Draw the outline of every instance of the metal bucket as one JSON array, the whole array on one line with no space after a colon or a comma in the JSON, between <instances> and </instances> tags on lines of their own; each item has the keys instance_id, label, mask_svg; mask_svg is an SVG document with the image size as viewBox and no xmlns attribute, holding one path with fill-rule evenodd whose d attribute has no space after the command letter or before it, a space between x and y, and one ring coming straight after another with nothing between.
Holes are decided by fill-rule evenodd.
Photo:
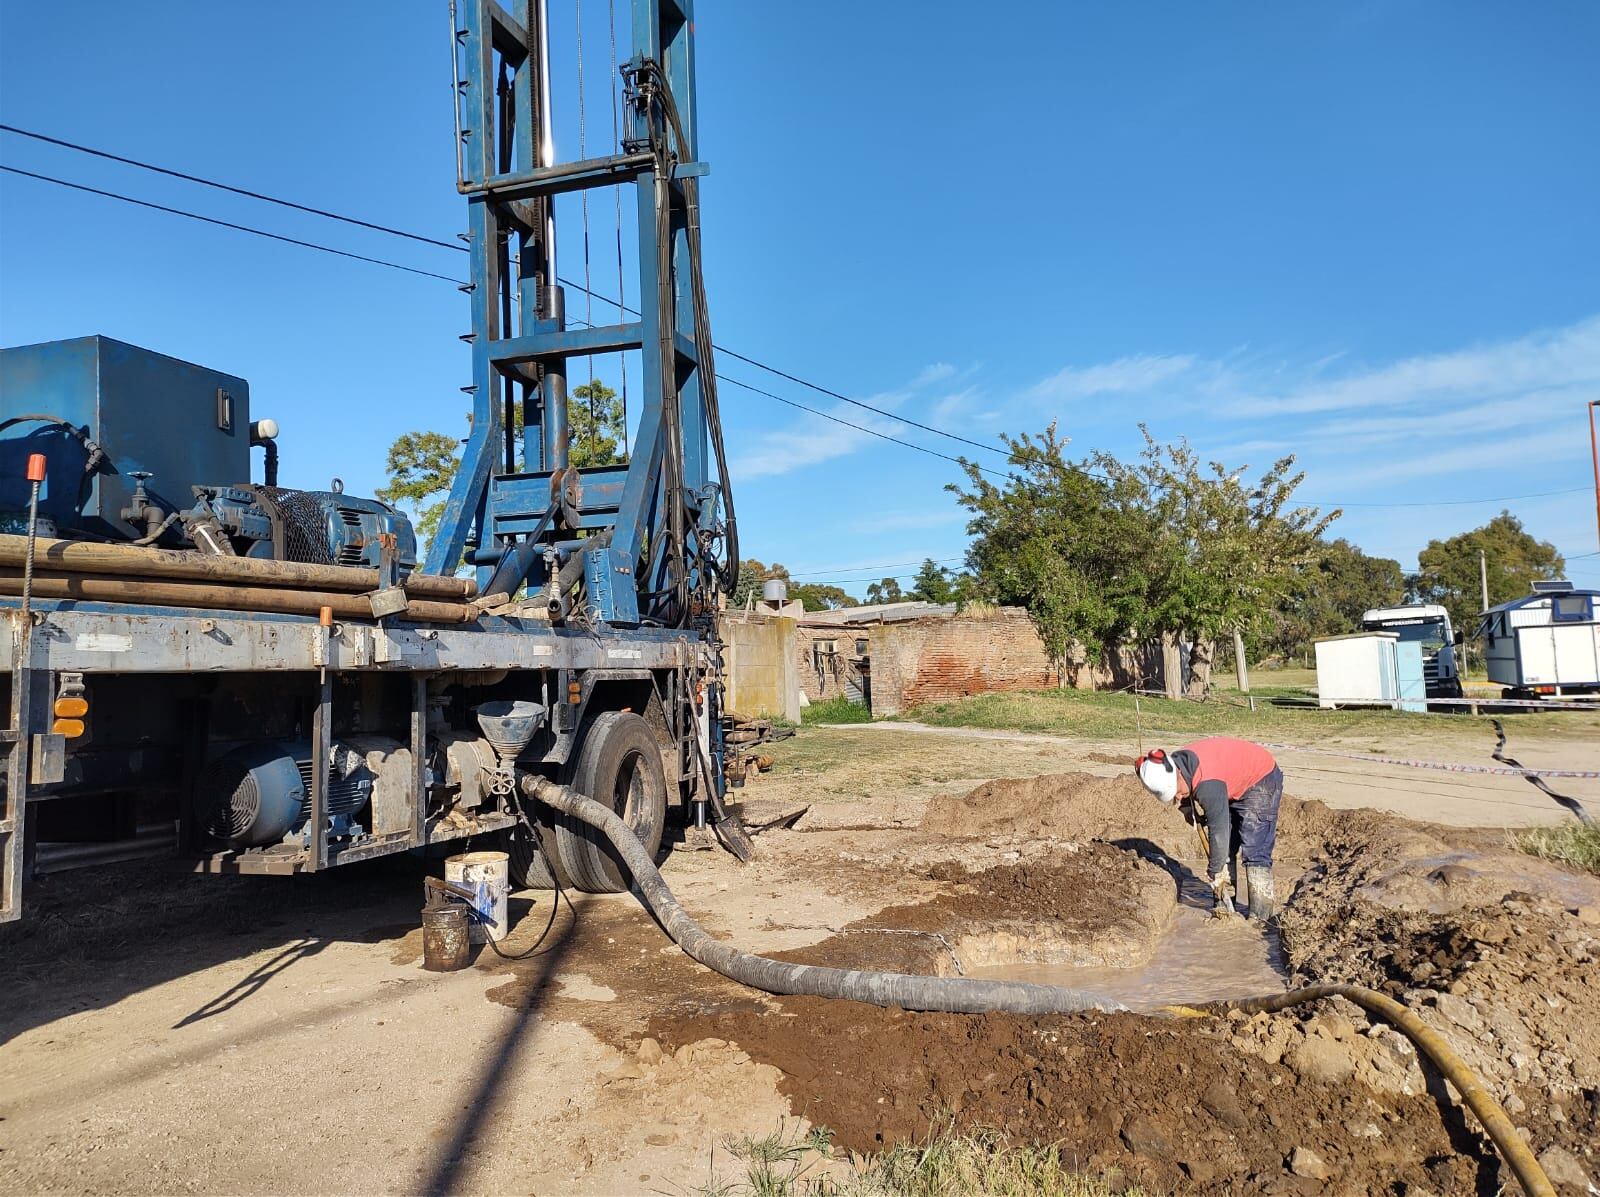
<instances>
[{"instance_id":1,"label":"metal bucket","mask_svg":"<svg viewBox=\"0 0 1600 1197\"><path fill-rule=\"evenodd\" d=\"M509 855L501 851L477 851L449 857L445 862L445 880L477 892L470 930L471 942L478 943L503 940L509 931L507 901L509 886Z\"/></svg>"},{"instance_id":2,"label":"metal bucket","mask_svg":"<svg viewBox=\"0 0 1600 1197\"><path fill-rule=\"evenodd\" d=\"M470 924L468 908L460 902L450 902L442 905L425 907L422 912L423 950L423 969L430 971L442 972L462 969L470 963Z\"/></svg>"}]
</instances>

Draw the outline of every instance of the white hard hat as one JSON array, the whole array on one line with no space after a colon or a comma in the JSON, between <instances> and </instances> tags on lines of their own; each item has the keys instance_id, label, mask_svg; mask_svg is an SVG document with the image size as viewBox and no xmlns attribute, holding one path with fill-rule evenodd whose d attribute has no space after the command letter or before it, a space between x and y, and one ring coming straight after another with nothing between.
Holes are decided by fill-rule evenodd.
<instances>
[{"instance_id":1,"label":"white hard hat","mask_svg":"<svg viewBox=\"0 0 1600 1197\"><path fill-rule=\"evenodd\" d=\"M1178 787L1178 776L1176 768L1163 750L1155 749L1138 760L1136 768L1140 781L1152 794L1165 803L1171 803L1176 800Z\"/></svg>"}]
</instances>

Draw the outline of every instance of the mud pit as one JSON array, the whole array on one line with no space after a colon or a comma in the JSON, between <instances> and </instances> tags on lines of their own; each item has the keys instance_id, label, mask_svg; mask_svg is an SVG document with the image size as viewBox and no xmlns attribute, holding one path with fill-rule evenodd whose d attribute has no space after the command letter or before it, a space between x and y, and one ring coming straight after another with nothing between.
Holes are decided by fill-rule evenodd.
<instances>
[{"instance_id":1,"label":"mud pit","mask_svg":"<svg viewBox=\"0 0 1600 1197\"><path fill-rule=\"evenodd\" d=\"M424 974L418 965L416 870L399 863L296 880L159 878L141 866L45 880L33 921L0 930L0 1147L17 1191L295 1192L313 1175L319 1191L687 1192L745 1176L723 1146L729 1138L831 1127L841 1145L866 1150L944 1125L996 1127L1012 1140L1054 1143L1075 1166L1186 1193L1491 1193L1503 1178L1468 1117L1440 1098L1403 1040L1341 1006L1255 1018L1184 1020L1113 1012L1049 1019L923 1015L752 993L698 967L671 946L629 896L579 900L539 957L513 964L485 954L461 974ZM1197 841L1179 817L1121 778L1093 778L1060 746L925 740L817 764L824 737L788 749L810 752L804 777L763 781L751 796L772 797L789 785L814 805L799 829L767 832L748 867L719 854L675 853L665 864L669 884L709 932L747 949L809 960L931 972L1062 970L1124 999L1217 996L1210 982L1236 980L1224 952L1269 949L1248 927L1208 924L1193 903ZM1284 966L1299 979L1361 979L1402 997L1468 1055L1559 1177L1597 1176L1597 883L1505 851L1503 833L1452 830L1287 801L1280 850ZM548 907L521 894L512 949L532 943ZM1054 773L999 785L984 776ZM1269 969L1240 984L1283 984Z\"/></svg>"},{"instance_id":2,"label":"mud pit","mask_svg":"<svg viewBox=\"0 0 1600 1197\"><path fill-rule=\"evenodd\" d=\"M1346 979L1379 986L1417 1008L1490 1082L1566 1194L1580 1175L1594 1175L1600 1131L1600 882L1506 850L1500 833L1452 830L1285 799L1277 867L1284 936L1205 917L1210 895L1197 877L1199 841L1178 812L1149 800L1132 779L1067 774L985 784L929 803L921 831L1025 861L984 869L937 863L920 875L944 887L931 901L884 909L786 957L811 963L1038 980L1091 989L1138 1009L1245 996L1313 980ZM779 1070L790 1107L860 1152L925 1135L932 1125L1000 1128L1015 1141L1057 1143L1088 1171L1199 1193L1496 1193L1514 1184L1477 1128L1404 1038L1341 1001L1274 1016L1187 1019L1106 1012L1050 1019L922 1014L789 997L755 1007L670 1011L651 1020L650 1033L669 1047L712 1036Z\"/></svg>"}]
</instances>

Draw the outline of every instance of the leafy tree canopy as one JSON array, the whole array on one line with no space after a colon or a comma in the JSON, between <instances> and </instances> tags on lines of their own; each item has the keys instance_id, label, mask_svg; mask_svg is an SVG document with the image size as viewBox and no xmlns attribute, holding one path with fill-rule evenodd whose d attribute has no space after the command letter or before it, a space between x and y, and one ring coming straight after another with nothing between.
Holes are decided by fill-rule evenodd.
<instances>
[{"instance_id":1,"label":"leafy tree canopy","mask_svg":"<svg viewBox=\"0 0 1600 1197\"><path fill-rule=\"evenodd\" d=\"M767 580L781 577L788 585L789 599L801 601L807 611L835 609L859 605L858 600L838 586L813 583L794 583L786 567L778 563L767 565L756 559L745 559L741 563L738 581L730 602L731 608L740 609L759 597L762 585Z\"/></svg>"},{"instance_id":2,"label":"leafy tree canopy","mask_svg":"<svg viewBox=\"0 0 1600 1197\"><path fill-rule=\"evenodd\" d=\"M1364 611L1374 607L1398 605L1404 601L1407 584L1398 560L1370 556L1343 538L1321 543L1316 559L1298 574L1280 599L1271 626L1263 630L1253 647L1286 657L1306 653L1315 639L1357 631Z\"/></svg>"},{"instance_id":3,"label":"leafy tree canopy","mask_svg":"<svg viewBox=\"0 0 1600 1197\"><path fill-rule=\"evenodd\" d=\"M879 581L868 584L866 595L868 604L884 604L902 601L906 597L901 588L897 579L892 577L887 577Z\"/></svg>"},{"instance_id":4,"label":"leafy tree canopy","mask_svg":"<svg viewBox=\"0 0 1600 1197\"><path fill-rule=\"evenodd\" d=\"M967 531L975 538L967 556L990 598L1028 608L1050 654L1063 661L1076 643L1098 660L1125 643L1166 635L1207 643L1236 628L1251 631L1265 625L1299 569L1314 559L1319 536L1338 514L1289 505L1304 475L1293 471L1294 457L1283 457L1253 482L1218 462L1204 463L1185 441L1161 445L1141 426L1146 444L1138 460L1129 464L1101 451L1074 462L1053 423L1039 435L1004 438L1019 469L998 486L975 463L963 462L969 487L949 487L972 514Z\"/></svg>"},{"instance_id":5,"label":"leafy tree canopy","mask_svg":"<svg viewBox=\"0 0 1600 1197\"><path fill-rule=\"evenodd\" d=\"M415 431L402 434L389 447L386 466L389 481L376 492L380 500L409 507L414 517L419 540L426 544L437 532L445 503L461 461L461 444L455 439L439 432ZM624 427L624 414L617 393L600 381L592 380L573 389L568 397L570 464L579 467L614 465L623 460L619 445ZM524 425L521 405L514 406L513 433L519 436Z\"/></svg>"},{"instance_id":6,"label":"leafy tree canopy","mask_svg":"<svg viewBox=\"0 0 1600 1197\"><path fill-rule=\"evenodd\" d=\"M925 559L914 578L909 597L930 603L944 604L956 601L956 584L949 571L930 558Z\"/></svg>"},{"instance_id":7,"label":"leafy tree canopy","mask_svg":"<svg viewBox=\"0 0 1600 1197\"><path fill-rule=\"evenodd\" d=\"M1411 579L1413 595L1418 601L1440 603L1448 609L1453 627L1470 635L1482 606L1479 552L1483 551L1487 572L1490 606L1528 594L1533 580L1562 576L1566 562L1555 546L1528 533L1520 520L1506 510L1483 526L1447 539L1430 541L1419 555L1419 572Z\"/></svg>"}]
</instances>

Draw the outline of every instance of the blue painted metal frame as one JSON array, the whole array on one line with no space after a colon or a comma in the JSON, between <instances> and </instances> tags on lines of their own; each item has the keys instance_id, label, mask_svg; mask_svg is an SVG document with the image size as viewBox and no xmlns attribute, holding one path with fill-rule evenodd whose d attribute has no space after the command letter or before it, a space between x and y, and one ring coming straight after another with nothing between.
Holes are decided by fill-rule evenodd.
<instances>
[{"instance_id":1,"label":"blue painted metal frame","mask_svg":"<svg viewBox=\"0 0 1600 1197\"><path fill-rule=\"evenodd\" d=\"M455 32L460 82L457 100L463 133L461 188L469 200L472 328L472 430L425 567L428 573L450 573L468 549L484 583L508 546L533 531L552 505L551 477L566 465L564 448L552 456L545 443L544 377L570 358L635 350L641 353L643 392L628 465L583 470L577 527L593 531L613 529L609 547L587 550L584 571L594 614L607 623L638 624L641 590L661 585L641 557L660 543L664 457L667 451L661 354L658 284L666 271L673 303L674 369L683 436L684 488L691 496L704 492L711 479L707 423L698 374L686 212L680 180L707 172L697 160L692 0L632 0L633 70L649 59L660 64L678 105L685 135L666 183L666 213L658 207L656 158L641 147L663 144L667 137L657 105L630 104L625 142L611 157L564 163L538 161L536 100L547 65L539 59L536 0L519 0L516 17L498 0L464 0ZM636 284L641 319L614 326L570 330L543 305L532 265L541 261L545 230L529 214L558 193L620 184L634 187L638 232ZM496 159L502 133L494 83L501 67L515 72L512 104L513 158L509 171ZM509 468L516 454L501 397L508 378L523 389L524 427L520 471ZM518 328L502 328L501 298L507 261L520 261ZM670 252L663 261L657 249L658 218L671 222ZM516 235L521 254L503 258L499 243ZM540 535L549 541L571 540L571 529L552 529ZM528 582L543 584L542 560Z\"/></svg>"}]
</instances>

